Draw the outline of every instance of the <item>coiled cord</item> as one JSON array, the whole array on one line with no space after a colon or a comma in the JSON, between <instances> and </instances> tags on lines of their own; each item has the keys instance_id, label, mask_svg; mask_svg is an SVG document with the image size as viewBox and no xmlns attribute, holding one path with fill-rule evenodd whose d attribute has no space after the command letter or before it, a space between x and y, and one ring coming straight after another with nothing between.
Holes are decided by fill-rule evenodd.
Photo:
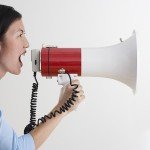
<instances>
[{"instance_id":1,"label":"coiled cord","mask_svg":"<svg viewBox=\"0 0 150 150\"><path fill-rule=\"evenodd\" d=\"M24 130L24 134L27 134L28 133L35 128L36 124L36 109L37 105L36 107L37 100L38 88L38 82L36 78L36 73L35 71L33 75L36 82L37 83L33 83L32 88L31 100L30 105L30 123L26 126Z\"/></svg>"},{"instance_id":2,"label":"coiled cord","mask_svg":"<svg viewBox=\"0 0 150 150\"><path fill-rule=\"evenodd\" d=\"M76 100L75 98L79 96L76 95L76 93L80 93L76 90L78 87L78 85L76 84L72 84L72 82L70 74L66 72L66 75L67 73L70 81L70 85L73 86L75 86L72 93L71 98L68 99L59 109L60 110L55 110L55 111L50 113L49 115L45 115L45 116L38 119L37 124L36 123L36 105L37 99L38 83L36 77L36 72L34 72L34 76L36 83L33 83L32 90L31 101L30 105L31 103L30 114L30 123L26 126L24 130L24 134L27 134L28 133L41 123L42 123L46 122L46 118L51 119L52 119L52 118L57 116L57 114L61 114L66 111L68 111L71 106L75 104L73 103L77 101Z\"/></svg>"}]
</instances>

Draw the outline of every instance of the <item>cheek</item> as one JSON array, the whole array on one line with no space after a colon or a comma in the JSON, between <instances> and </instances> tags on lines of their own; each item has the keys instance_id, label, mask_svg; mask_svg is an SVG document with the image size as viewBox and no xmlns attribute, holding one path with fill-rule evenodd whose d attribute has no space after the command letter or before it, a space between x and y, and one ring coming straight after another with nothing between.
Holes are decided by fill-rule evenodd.
<instances>
[{"instance_id":1,"label":"cheek","mask_svg":"<svg viewBox=\"0 0 150 150\"><path fill-rule=\"evenodd\" d=\"M4 53L2 58L3 58L1 61L1 63L6 70L6 71L11 73L14 74L19 74L20 70L20 64L18 54L15 50L11 49L7 49L7 52Z\"/></svg>"},{"instance_id":2,"label":"cheek","mask_svg":"<svg viewBox=\"0 0 150 150\"><path fill-rule=\"evenodd\" d=\"M21 49L20 45L14 42L12 43L11 43L8 45L7 46L5 49L7 54L9 57L14 57L12 58L16 57L20 57L19 56L21 53Z\"/></svg>"},{"instance_id":3,"label":"cheek","mask_svg":"<svg viewBox=\"0 0 150 150\"><path fill-rule=\"evenodd\" d=\"M8 50L12 49L14 51L19 52L20 49L21 51L22 44L21 40L15 37L12 37L6 40L6 44L5 44L7 49L10 49Z\"/></svg>"},{"instance_id":4,"label":"cheek","mask_svg":"<svg viewBox=\"0 0 150 150\"><path fill-rule=\"evenodd\" d=\"M20 40L13 37L11 38L6 38L5 42L3 43L5 43L3 49L4 47L4 57L6 58L5 61L7 60L7 62L12 63L14 66L19 60L19 58L22 53L22 48L21 41L18 41Z\"/></svg>"},{"instance_id":5,"label":"cheek","mask_svg":"<svg viewBox=\"0 0 150 150\"><path fill-rule=\"evenodd\" d=\"M16 47L7 47L4 51L4 52L2 56L3 60L3 64L4 63L10 66L16 65L15 64L18 62L19 58L18 60L19 56L19 52L14 48Z\"/></svg>"}]
</instances>

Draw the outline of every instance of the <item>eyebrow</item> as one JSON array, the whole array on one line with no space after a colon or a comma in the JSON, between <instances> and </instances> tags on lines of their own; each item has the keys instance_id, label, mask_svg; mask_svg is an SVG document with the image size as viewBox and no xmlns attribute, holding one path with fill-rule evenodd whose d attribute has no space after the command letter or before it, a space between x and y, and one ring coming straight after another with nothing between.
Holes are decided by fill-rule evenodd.
<instances>
[{"instance_id":1,"label":"eyebrow","mask_svg":"<svg viewBox=\"0 0 150 150\"><path fill-rule=\"evenodd\" d=\"M19 30L16 31L18 32L20 31L25 34L25 31L23 29L19 29Z\"/></svg>"}]
</instances>

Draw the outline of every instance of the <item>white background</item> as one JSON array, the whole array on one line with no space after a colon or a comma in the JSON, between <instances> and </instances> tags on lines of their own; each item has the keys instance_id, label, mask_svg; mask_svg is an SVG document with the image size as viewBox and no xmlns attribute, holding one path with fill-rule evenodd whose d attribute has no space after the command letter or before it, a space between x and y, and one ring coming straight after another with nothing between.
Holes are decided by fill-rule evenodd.
<instances>
[{"instance_id":1,"label":"white background","mask_svg":"<svg viewBox=\"0 0 150 150\"><path fill-rule=\"evenodd\" d=\"M4 113L5 118L18 134L22 136L25 125L29 122L29 108L32 82L34 82L31 64L30 49L41 49L42 43L46 43L60 47L95 47L109 46L118 43L120 37L124 40L131 36L134 29L137 33L138 55L138 82L137 91L134 96L131 89L122 83L111 79L86 77L80 77L79 79L84 89L86 98L76 111L71 113L65 118L61 122L50 136L48 140L41 146L40 150L56 150L60 149L65 150L115 150L150 150L150 92L149 88L150 82L150 34L150 0L38 0L12 0L1 0L1 4L5 4L10 5L22 13L27 37L30 43L30 47L26 55L23 60L24 64L22 72L19 76L8 74L0 81L0 106ZM38 118L49 112L57 102L59 95L60 88L57 84L56 77L51 80L42 77L38 73L39 89L37 115Z\"/></svg>"}]
</instances>

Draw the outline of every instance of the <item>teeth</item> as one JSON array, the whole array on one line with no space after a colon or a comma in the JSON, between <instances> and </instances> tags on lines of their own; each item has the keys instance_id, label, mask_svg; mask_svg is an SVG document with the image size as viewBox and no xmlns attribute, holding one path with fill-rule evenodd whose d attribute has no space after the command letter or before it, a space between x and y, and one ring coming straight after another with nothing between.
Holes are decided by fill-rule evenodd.
<instances>
[{"instance_id":1,"label":"teeth","mask_svg":"<svg viewBox=\"0 0 150 150\"><path fill-rule=\"evenodd\" d=\"M24 55L25 57L25 54L23 54L20 56L20 60L23 62L25 59Z\"/></svg>"}]
</instances>

